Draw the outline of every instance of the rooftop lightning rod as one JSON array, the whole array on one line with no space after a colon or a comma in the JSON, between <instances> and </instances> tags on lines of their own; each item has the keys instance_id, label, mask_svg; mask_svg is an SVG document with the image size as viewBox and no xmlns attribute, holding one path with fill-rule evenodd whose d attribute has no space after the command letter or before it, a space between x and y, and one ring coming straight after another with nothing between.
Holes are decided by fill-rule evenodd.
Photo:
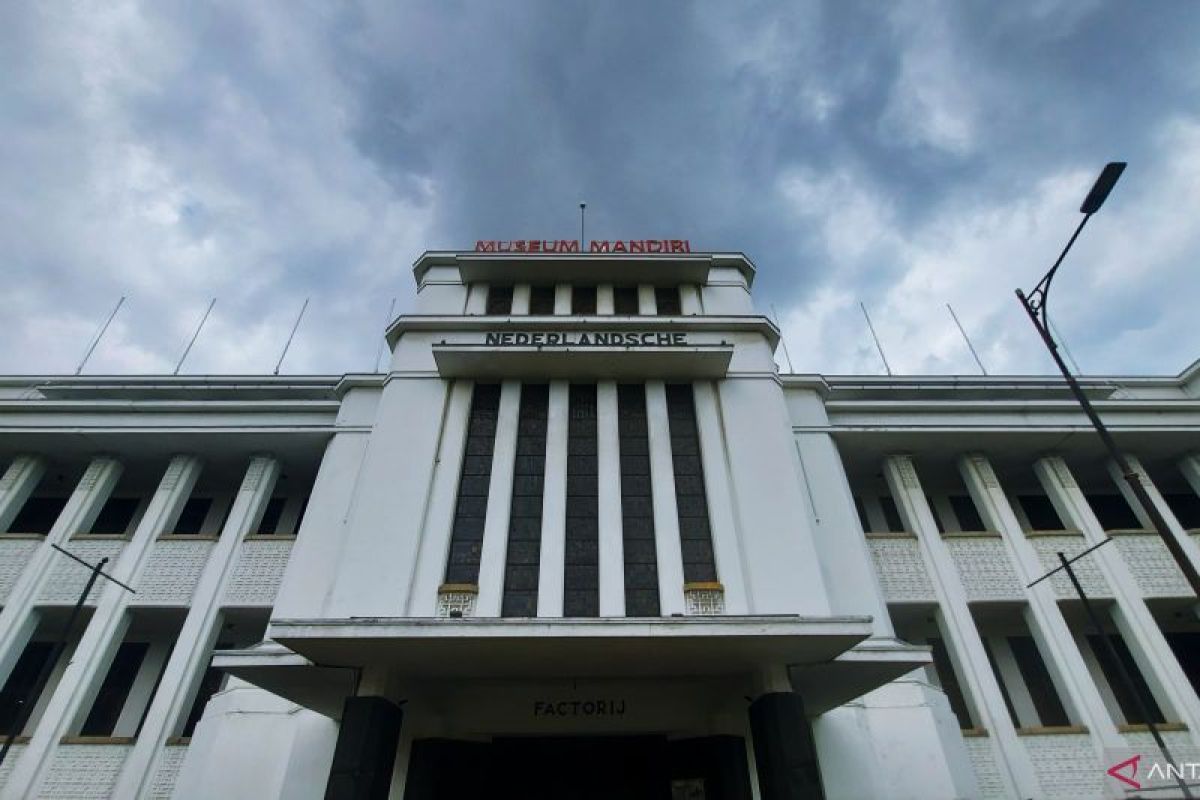
<instances>
[{"instance_id":1,"label":"rooftop lightning rod","mask_svg":"<svg viewBox=\"0 0 1200 800\"><path fill-rule=\"evenodd\" d=\"M983 375L988 375L987 371L952 307L948 302L946 306L966 344L980 369Z\"/></svg>"},{"instance_id":2,"label":"rooftop lightning rod","mask_svg":"<svg viewBox=\"0 0 1200 800\"><path fill-rule=\"evenodd\" d=\"M770 306L776 327L780 329L780 339L790 374L795 374L794 368L783 332L779 320L779 316L774 302Z\"/></svg>"},{"instance_id":3,"label":"rooftop lightning rod","mask_svg":"<svg viewBox=\"0 0 1200 800\"><path fill-rule=\"evenodd\" d=\"M380 372L380 363L382 358L384 345L386 341L386 332L385 336L380 339L378 346L375 362L375 373ZM392 318L396 301L396 297L392 297L384 324L385 331Z\"/></svg>"},{"instance_id":4,"label":"rooftop lightning rod","mask_svg":"<svg viewBox=\"0 0 1200 800\"><path fill-rule=\"evenodd\" d=\"M284 347L280 357L275 367L273 374L278 375L282 364L294 337L302 318L309 303L309 298L306 297L298 316Z\"/></svg>"},{"instance_id":5,"label":"rooftop lightning rod","mask_svg":"<svg viewBox=\"0 0 1200 800\"><path fill-rule=\"evenodd\" d=\"M121 296L115 307L101 327L92 341L79 365L76 369L74 374L78 376L81 372L115 316L126 299L125 296Z\"/></svg>"},{"instance_id":6,"label":"rooftop lightning rod","mask_svg":"<svg viewBox=\"0 0 1200 800\"><path fill-rule=\"evenodd\" d=\"M893 373L887 360L866 308L864 303L860 302L860 307L865 318L870 332L885 368L887 375L892 377Z\"/></svg>"},{"instance_id":7,"label":"rooftop lightning rod","mask_svg":"<svg viewBox=\"0 0 1200 800\"><path fill-rule=\"evenodd\" d=\"M173 375L178 375L183 364L206 321L215 305L216 299L214 296L209 304L196 329L179 360L173 372Z\"/></svg>"},{"instance_id":8,"label":"rooftop lightning rod","mask_svg":"<svg viewBox=\"0 0 1200 800\"><path fill-rule=\"evenodd\" d=\"M580 244L580 252L586 252L585 223L586 203L582 201L579 205L580 211L580 223L581 227Z\"/></svg>"}]
</instances>

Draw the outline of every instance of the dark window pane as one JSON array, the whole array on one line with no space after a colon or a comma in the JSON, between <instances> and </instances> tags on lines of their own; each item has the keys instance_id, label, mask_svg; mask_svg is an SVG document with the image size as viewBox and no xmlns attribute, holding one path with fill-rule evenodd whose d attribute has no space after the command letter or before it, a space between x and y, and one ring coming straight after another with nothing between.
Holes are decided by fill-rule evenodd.
<instances>
[{"instance_id":1,"label":"dark window pane","mask_svg":"<svg viewBox=\"0 0 1200 800\"><path fill-rule=\"evenodd\" d=\"M540 554L544 469L547 430L548 384L523 384L518 413L517 452L521 455L515 460L513 490L510 509L509 532L501 612L503 616L523 616L535 614Z\"/></svg>"},{"instance_id":2,"label":"dark window pane","mask_svg":"<svg viewBox=\"0 0 1200 800\"><path fill-rule=\"evenodd\" d=\"M1032 530L1038 531L1047 530L1063 530L1064 526L1048 497L1044 495L1023 495L1016 498L1024 511Z\"/></svg>"},{"instance_id":3,"label":"dark window pane","mask_svg":"<svg viewBox=\"0 0 1200 800\"><path fill-rule=\"evenodd\" d=\"M187 500L171 533L193 535L201 533L204 522L212 506L212 498L193 498Z\"/></svg>"},{"instance_id":4,"label":"dark window pane","mask_svg":"<svg viewBox=\"0 0 1200 800\"><path fill-rule=\"evenodd\" d=\"M614 288L614 313L618 315L635 315L639 313L639 305L638 290L636 286L620 286Z\"/></svg>"},{"instance_id":5,"label":"dark window pane","mask_svg":"<svg viewBox=\"0 0 1200 800\"><path fill-rule=\"evenodd\" d=\"M1200 633L1190 632L1183 632L1179 633L1164 633L1168 642L1194 690L1200 693Z\"/></svg>"},{"instance_id":6,"label":"dark window pane","mask_svg":"<svg viewBox=\"0 0 1200 800\"><path fill-rule=\"evenodd\" d=\"M148 649L148 644L124 642L120 645L88 715L80 731L81 736L112 736L135 679Z\"/></svg>"},{"instance_id":7,"label":"dark window pane","mask_svg":"<svg viewBox=\"0 0 1200 800\"><path fill-rule=\"evenodd\" d=\"M110 497L106 502L93 523L89 533L94 534L124 534L128 531L140 502L140 498L122 497Z\"/></svg>"},{"instance_id":8,"label":"dark window pane","mask_svg":"<svg viewBox=\"0 0 1200 800\"><path fill-rule=\"evenodd\" d=\"M1200 528L1200 497L1193 493L1184 494L1167 494L1163 497L1183 528L1193 529Z\"/></svg>"},{"instance_id":9,"label":"dark window pane","mask_svg":"<svg viewBox=\"0 0 1200 800\"><path fill-rule=\"evenodd\" d=\"M971 497L963 495L949 496L949 501L959 522L962 531L980 531L987 530Z\"/></svg>"},{"instance_id":10,"label":"dark window pane","mask_svg":"<svg viewBox=\"0 0 1200 800\"><path fill-rule=\"evenodd\" d=\"M943 640L939 638L931 638L926 641L931 646L934 666L940 684L959 722L960 727L964 729L973 727L973 723L956 673Z\"/></svg>"},{"instance_id":11,"label":"dark window pane","mask_svg":"<svg viewBox=\"0 0 1200 800\"><path fill-rule=\"evenodd\" d=\"M1008 689L997 666L991 646L987 639L982 640L987 659L1001 691L1002 697L1011 719L1014 726L1020 727L1020 723Z\"/></svg>"},{"instance_id":12,"label":"dark window pane","mask_svg":"<svg viewBox=\"0 0 1200 800\"><path fill-rule=\"evenodd\" d=\"M536 285L531 287L529 313L532 315L552 315L554 312L555 298L555 287L552 285Z\"/></svg>"},{"instance_id":13,"label":"dark window pane","mask_svg":"<svg viewBox=\"0 0 1200 800\"><path fill-rule=\"evenodd\" d=\"M18 513L9 526L9 531L15 533L48 534L67 502L67 498L51 497L30 497Z\"/></svg>"},{"instance_id":14,"label":"dark window pane","mask_svg":"<svg viewBox=\"0 0 1200 800\"><path fill-rule=\"evenodd\" d=\"M1103 642L1099 636L1090 635L1086 637L1127 723L1144 725L1146 721L1138 709L1135 696L1120 677L1116 666ZM1108 635L1107 637L1134 686L1132 691L1137 691L1153 721L1158 724L1166 721L1158 705L1143 678L1140 670L1120 635Z\"/></svg>"},{"instance_id":15,"label":"dark window pane","mask_svg":"<svg viewBox=\"0 0 1200 800\"><path fill-rule=\"evenodd\" d=\"M1121 495L1100 495L1088 494L1086 498L1094 513L1104 530L1137 529L1141 527L1139 520Z\"/></svg>"},{"instance_id":16,"label":"dark window pane","mask_svg":"<svg viewBox=\"0 0 1200 800\"><path fill-rule=\"evenodd\" d=\"M681 315L681 307L680 292L678 287L660 287L655 290L656 307L658 315Z\"/></svg>"},{"instance_id":17,"label":"dark window pane","mask_svg":"<svg viewBox=\"0 0 1200 800\"><path fill-rule=\"evenodd\" d=\"M879 498L881 508L883 512L887 526L888 532L904 532L905 528L893 498L885 495Z\"/></svg>"},{"instance_id":18,"label":"dark window pane","mask_svg":"<svg viewBox=\"0 0 1200 800\"><path fill-rule=\"evenodd\" d=\"M270 535L279 533L279 526L286 501L286 497L271 497L267 504L255 533L259 535Z\"/></svg>"},{"instance_id":19,"label":"dark window pane","mask_svg":"<svg viewBox=\"0 0 1200 800\"><path fill-rule=\"evenodd\" d=\"M497 425L500 389L497 384L475 384L473 391L464 460L457 499L445 580L452 583L476 583L478 579L480 548L487 503L487 493L476 495L463 495L463 484L476 491L490 483L491 464Z\"/></svg>"},{"instance_id":20,"label":"dark window pane","mask_svg":"<svg viewBox=\"0 0 1200 800\"><path fill-rule=\"evenodd\" d=\"M700 451L693 390L691 384L671 384L666 386L666 397L671 441L677 513L682 538L684 576L685 582L715 581L717 576L709 526L707 502Z\"/></svg>"},{"instance_id":21,"label":"dark window pane","mask_svg":"<svg viewBox=\"0 0 1200 800\"><path fill-rule=\"evenodd\" d=\"M1049 673L1033 638L1029 636L1018 636L1007 638L1013 655L1039 717L1042 726L1066 726L1070 723Z\"/></svg>"},{"instance_id":22,"label":"dark window pane","mask_svg":"<svg viewBox=\"0 0 1200 800\"><path fill-rule=\"evenodd\" d=\"M929 496L926 496L926 500L932 515L935 521L935 524L939 533L946 533L946 526L941 513L935 504L933 498Z\"/></svg>"},{"instance_id":23,"label":"dark window pane","mask_svg":"<svg viewBox=\"0 0 1200 800\"><path fill-rule=\"evenodd\" d=\"M511 314L512 308L513 290L513 286L498 286L494 285L489 287L486 304L486 313L489 315L506 315Z\"/></svg>"},{"instance_id":24,"label":"dark window pane","mask_svg":"<svg viewBox=\"0 0 1200 800\"><path fill-rule=\"evenodd\" d=\"M569 390L567 491L566 504L567 519L564 588L564 615L570 617L598 615L598 466L596 452L597 428L597 400L595 384L572 384Z\"/></svg>"},{"instance_id":25,"label":"dark window pane","mask_svg":"<svg viewBox=\"0 0 1200 800\"><path fill-rule=\"evenodd\" d=\"M626 616L658 616L660 612L651 490L649 476L648 435L644 385L622 384L617 388L622 508L622 527Z\"/></svg>"},{"instance_id":26,"label":"dark window pane","mask_svg":"<svg viewBox=\"0 0 1200 800\"><path fill-rule=\"evenodd\" d=\"M594 315L596 312L596 302L597 292L595 286L574 286L572 290L572 314L579 315Z\"/></svg>"},{"instance_id":27,"label":"dark window pane","mask_svg":"<svg viewBox=\"0 0 1200 800\"><path fill-rule=\"evenodd\" d=\"M853 499L856 511L863 531L866 532L871 532L871 527L861 498L855 495Z\"/></svg>"},{"instance_id":28,"label":"dark window pane","mask_svg":"<svg viewBox=\"0 0 1200 800\"><path fill-rule=\"evenodd\" d=\"M28 697L40 673L50 656L53 646L50 642L29 642L18 659L0 693L0 735L9 735L18 715L19 710L26 702L36 704L38 697Z\"/></svg>"}]
</instances>

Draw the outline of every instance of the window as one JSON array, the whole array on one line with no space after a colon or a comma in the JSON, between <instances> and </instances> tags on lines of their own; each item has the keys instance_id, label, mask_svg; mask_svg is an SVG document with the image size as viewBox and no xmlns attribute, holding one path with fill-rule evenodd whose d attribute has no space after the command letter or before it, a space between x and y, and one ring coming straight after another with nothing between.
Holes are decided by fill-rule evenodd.
<instances>
[{"instance_id":1,"label":"window","mask_svg":"<svg viewBox=\"0 0 1200 800\"><path fill-rule=\"evenodd\" d=\"M477 583L495 439L497 427L500 387L495 384L476 384L474 388L455 512L445 580L449 583Z\"/></svg>"},{"instance_id":2,"label":"window","mask_svg":"<svg viewBox=\"0 0 1200 800\"><path fill-rule=\"evenodd\" d=\"M717 576L708 510L692 386L688 384L672 384L666 386L666 399L670 433L676 500L685 582L698 582L717 581Z\"/></svg>"},{"instance_id":3,"label":"window","mask_svg":"<svg viewBox=\"0 0 1200 800\"><path fill-rule=\"evenodd\" d=\"M536 616L539 573L549 389L547 384L525 384L521 390L505 569L501 616Z\"/></svg>"},{"instance_id":4,"label":"window","mask_svg":"<svg viewBox=\"0 0 1200 800\"><path fill-rule=\"evenodd\" d=\"M80 731L81 736L112 736L149 647L145 642L123 642L115 655L90 711Z\"/></svg>"},{"instance_id":5,"label":"window","mask_svg":"<svg viewBox=\"0 0 1200 800\"><path fill-rule=\"evenodd\" d=\"M682 313L681 308L681 299L678 287L660 287L655 289L656 309L658 315L679 315Z\"/></svg>"},{"instance_id":6,"label":"window","mask_svg":"<svg viewBox=\"0 0 1200 800\"><path fill-rule=\"evenodd\" d=\"M598 475L597 442L597 402L595 385L571 385L569 398L568 447L565 548L564 615L568 617L599 616Z\"/></svg>"},{"instance_id":7,"label":"window","mask_svg":"<svg viewBox=\"0 0 1200 800\"><path fill-rule=\"evenodd\" d=\"M221 688L226 673L211 666L211 657L210 664L206 669L202 677L194 700L181 732L181 736L191 738L208 702ZM217 644L216 649L221 650L230 649L234 646L226 641Z\"/></svg>"},{"instance_id":8,"label":"window","mask_svg":"<svg viewBox=\"0 0 1200 800\"><path fill-rule=\"evenodd\" d=\"M853 501L863 532L870 532L871 528L861 496L854 496Z\"/></svg>"},{"instance_id":9,"label":"window","mask_svg":"<svg viewBox=\"0 0 1200 800\"><path fill-rule=\"evenodd\" d=\"M939 533L945 533L947 529L942 512L935 504L933 497L927 495L926 500L927 504L934 519L936 527Z\"/></svg>"},{"instance_id":10,"label":"window","mask_svg":"<svg viewBox=\"0 0 1200 800\"><path fill-rule=\"evenodd\" d=\"M38 697L28 697L50 656L54 646L49 642L31 642L27 644L13 668L0 693L0 735L10 735L17 720L21 706L26 702L37 704ZM18 735L22 732L16 731Z\"/></svg>"},{"instance_id":11,"label":"window","mask_svg":"<svg viewBox=\"0 0 1200 800\"><path fill-rule=\"evenodd\" d=\"M947 649L943 640L937 637L927 638L927 643L931 648L935 671L941 688L946 695L952 709L959 722L960 727L964 729L973 728L973 723L963 693Z\"/></svg>"},{"instance_id":12,"label":"window","mask_svg":"<svg viewBox=\"0 0 1200 800\"><path fill-rule=\"evenodd\" d=\"M18 513L9 526L9 531L16 533L39 534L48 534L67 502L67 498L53 497L30 497Z\"/></svg>"},{"instance_id":13,"label":"window","mask_svg":"<svg viewBox=\"0 0 1200 800\"><path fill-rule=\"evenodd\" d=\"M656 550L649 454L649 443L644 386L635 384L618 385L618 425L621 486L625 598L626 616L656 616L660 614Z\"/></svg>"},{"instance_id":14,"label":"window","mask_svg":"<svg viewBox=\"0 0 1200 800\"><path fill-rule=\"evenodd\" d=\"M1188 529L1195 529L1200 528L1200 497L1193 493L1184 494L1164 494L1164 499L1176 517L1181 526Z\"/></svg>"},{"instance_id":15,"label":"window","mask_svg":"<svg viewBox=\"0 0 1200 800\"><path fill-rule=\"evenodd\" d=\"M553 315L555 306L555 286L551 285L535 285L531 287L529 313L532 315Z\"/></svg>"},{"instance_id":16,"label":"window","mask_svg":"<svg viewBox=\"0 0 1200 800\"><path fill-rule=\"evenodd\" d=\"M577 315L592 315L596 314L597 304L597 290L595 286L574 286L572 292L572 314Z\"/></svg>"},{"instance_id":17,"label":"window","mask_svg":"<svg viewBox=\"0 0 1200 800\"><path fill-rule=\"evenodd\" d=\"M513 286L502 286L492 285L488 289L485 313L491 315L507 315L512 313Z\"/></svg>"},{"instance_id":18,"label":"window","mask_svg":"<svg viewBox=\"0 0 1200 800\"><path fill-rule=\"evenodd\" d=\"M1104 530L1139 529L1141 525L1135 514L1123 497L1119 495L1098 495L1088 494L1086 498L1094 513Z\"/></svg>"},{"instance_id":19,"label":"window","mask_svg":"<svg viewBox=\"0 0 1200 800\"><path fill-rule=\"evenodd\" d=\"M1032 636L1010 636L1007 640L1014 659L1042 726L1066 726L1070 723L1048 670Z\"/></svg>"},{"instance_id":20,"label":"window","mask_svg":"<svg viewBox=\"0 0 1200 800\"><path fill-rule=\"evenodd\" d=\"M1146 720L1138 709L1136 699L1119 675L1117 667L1100 637L1095 635L1088 635L1087 641L1126 722L1132 724L1144 724ZM1119 660L1153 721L1160 724L1166 721L1127 646L1120 635L1108 634L1107 639L1112 645Z\"/></svg>"},{"instance_id":21,"label":"window","mask_svg":"<svg viewBox=\"0 0 1200 800\"><path fill-rule=\"evenodd\" d=\"M1044 495L1022 495L1017 498L1019 503L1027 518L1032 530L1037 531L1064 530L1065 528L1048 497Z\"/></svg>"},{"instance_id":22,"label":"window","mask_svg":"<svg viewBox=\"0 0 1200 800\"><path fill-rule=\"evenodd\" d=\"M129 530L140 502L139 498L129 497L110 497L101 509L89 531L89 534L123 535Z\"/></svg>"},{"instance_id":23,"label":"window","mask_svg":"<svg viewBox=\"0 0 1200 800\"><path fill-rule=\"evenodd\" d=\"M192 498L187 500L171 533L186 535L193 535L200 534L205 520L212 506L212 498Z\"/></svg>"},{"instance_id":24,"label":"window","mask_svg":"<svg viewBox=\"0 0 1200 800\"><path fill-rule=\"evenodd\" d=\"M885 495L879 498L880 504L887 526L888 532L905 532L905 528L893 498Z\"/></svg>"},{"instance_id":25,"label":"window","mask_svg":"<svg viewBox=\"0 0 1200 800\"><path fill-rule=\"evenodd\" d=\"M618 315L637 315L639 312L639 303L638 290L636 286L620 286L614 288L614 313Z\"/></svg>"},{"instance_id":26,"label":"window","mask_svg":"<svg viewBox=\"0 0 1200 800\"><path fill-rule=\"evenodd\" d=\"M269 499L256 531L256 535L271 535L280 533L280 522L287 499L283 497L274 496Z\"/></svg>"},{"instance_id":27,"label":"window","mask_svg":"<svg viewBox=\"0 0 1200 800\"><path fill-rule=\"evenodd\" d=\"M960 530L976 532L987 530L971 497L966 495L951 495L948 499L951 507L958 519Z\"/></svg>"}]
</instances>

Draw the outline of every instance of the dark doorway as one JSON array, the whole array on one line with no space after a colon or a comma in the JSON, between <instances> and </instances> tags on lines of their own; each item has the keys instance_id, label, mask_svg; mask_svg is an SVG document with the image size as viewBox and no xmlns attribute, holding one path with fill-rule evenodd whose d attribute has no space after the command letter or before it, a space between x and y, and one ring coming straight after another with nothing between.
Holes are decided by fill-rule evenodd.
<instances>
[{"instance_id":1,"label":"dark doorway","mask_svg":"<svg viewBox=\"0 0 1200 800\"><path fill-rule=\"evenodd\" d=\"M521 737L495 739L490 743L438 740L420 740L413 742L404 800L468 800L472 798L510 798L522 800L672 800L676 796L694 800L745 800L750 797L744 742L740 737L717 737L671 742L660 736L565 737L545 738Z\"/></svg>"}]
</instances>

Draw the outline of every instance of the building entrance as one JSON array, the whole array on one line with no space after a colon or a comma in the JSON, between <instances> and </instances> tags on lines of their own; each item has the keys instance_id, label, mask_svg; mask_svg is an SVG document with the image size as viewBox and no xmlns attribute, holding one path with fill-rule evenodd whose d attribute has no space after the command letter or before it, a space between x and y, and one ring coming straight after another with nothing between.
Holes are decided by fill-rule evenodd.
<instances>
[{"instance_id":1,"label":"building entrance","mask_svg":"<svg viewBox=\"0 0 1200 800\"><path fill-rule=\"evenodd\" d=\"M425 739L413 742L404 800L467 800L471 798L512 798L516 800L751 800L744 739L732 735L668 741L662 736L635 736L575 737L543 737L495 738L491 743Z\"/></svg>"}]
</instances>

